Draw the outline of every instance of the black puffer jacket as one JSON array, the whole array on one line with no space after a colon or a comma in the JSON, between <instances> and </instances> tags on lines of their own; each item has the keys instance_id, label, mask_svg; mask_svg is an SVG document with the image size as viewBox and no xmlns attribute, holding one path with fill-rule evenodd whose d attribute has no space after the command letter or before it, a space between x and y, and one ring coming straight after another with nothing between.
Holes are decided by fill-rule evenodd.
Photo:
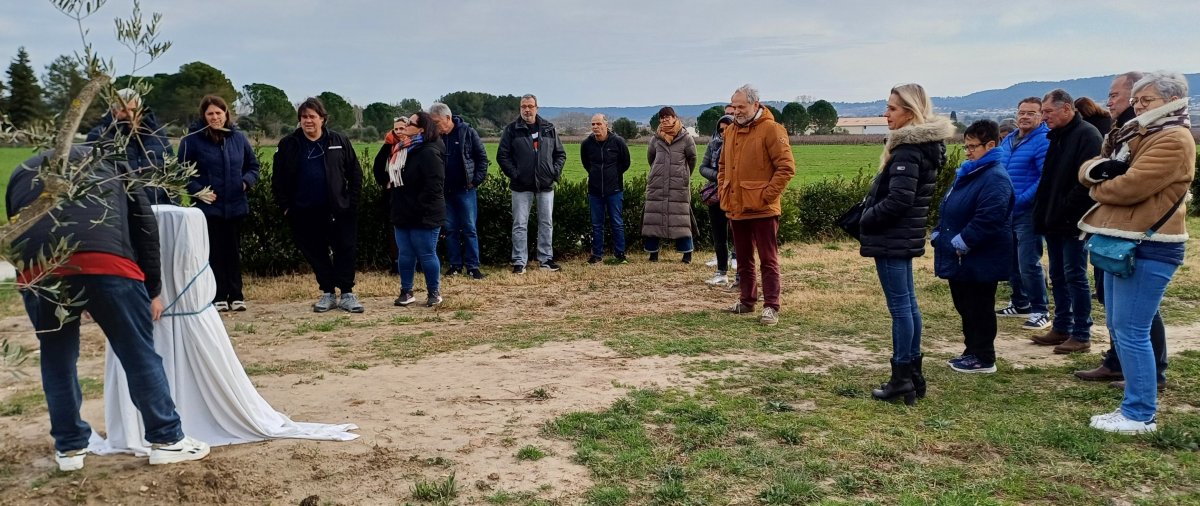
<instances>
[{"instance_id":1,"label":"black puffer jacket","mask_svg":"<svg viewBox=\"0 0 1200 506\"><path fill-rule=\"evenodd\" d=\"M588 175L588 191L589 195L600 197L606 197L623 191L623 174L632 166L628 147L624 139L611 130L604 141L597 141L595 134L589 135L583 142L580 148L581 160Z\"/></svg>"},{"instance_id":2,"label":"black puffer jacket","mask_svg":"<svg viewBox=\"0 0 1200 506\"><path fill-rule=\"evenodd\" d=\"M1079 183L1078 175L1081 164L1100 154L1103 138L1095 127L1084 121L1077 113L1068 124L1051 130L1047 135L1050 142L1043 166L1043 173L1036 193L1033 211L1034 228L1037 234L1055 236L1077 236L1080 232L1077 224L1082 217L1096 202L1089 196L1089 190Z\"/></svg>"},{"instance_id":3,"label":"black puffer jacket","mask_svg":"<svg viewBox=\"0 0 1200 506\"><path fill-rule=\"evenodd\" d=\"M518 192L541 192L552 191L560 178L566 159L565 150L553 124L537 115L538 136L535 140L530 124L519 118L504 129L497 150L497 162L503 174L510 179L510 190Z\"/></svg>"},{"instance_id":4,"label":"black puffer jacket","mask_svg":"<svg viewBox=\"0 0 1200 506\"><path fill-rule=\"evenodd\" d=\"M865 257L887 257L910 258L924 255L927 219L939 168L945 163L945 140L955 135L955 127L946 119L939 117L923 124L906 126L890 132L886 148L890 153L885 167L875 179L868 193L860 225L860 254Z\"/></svg>"},{"instance_id":5,"label":"black puffer jacket","mask_svg":"<svg viewBox=\"0 0 1200 506\"><path fill-rule=\"evenodd\" d=\"M373 173L376 180L388 192L390 221L395 227L430 229L444 226L446 221L446 208L444 191L445 171L445 146L441 141L425 142L410 148L404 167L400 171L404 185L388 189L387 163L392 145L384 144L376 158L373 168Z\"/></svg>"}]
</instances>

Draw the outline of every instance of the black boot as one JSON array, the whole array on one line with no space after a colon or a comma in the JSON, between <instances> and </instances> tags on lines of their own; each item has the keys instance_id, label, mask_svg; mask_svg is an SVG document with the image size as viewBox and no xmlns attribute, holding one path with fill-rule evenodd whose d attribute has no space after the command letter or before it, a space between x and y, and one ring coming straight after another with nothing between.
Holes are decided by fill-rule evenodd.
<instances>
[{"instance_id":1,"label":"black boot","mask_svg":"<svg viewBox=\"0 0 1200 506\"><path fill-rule=\"evenodd\" d=\"M922 399L926 397L926 380L923 374L922 364L923 358L923 354L918 356L911 364L912 368L912 380L917 398Z\"/></svg>"},{"instance_id":2,"label":"black boot","mask_svg":"<svg viewBox=\"0 0 1200 506\"><path fill-rule=\"evenodd\" d=\"M912 368L911 364L891 362L891 376L888 382L883 384L880 388L872 390L872 395L876 400L880 400L892 402L902 399L906 405L914 405L916 402L916 394L912 379Z\"/></svg>"},{"instance_id":3,"label":"black boot","mask_svg":"<svg viewBox=\"0 0 1200 506\"><path fill-rule=\"evenodd\" d=\"M655 252L651 252L649 255L649 261L652 262L658 262L659 260L659 254L656 250Z\"/></svg>"}]
</instances>

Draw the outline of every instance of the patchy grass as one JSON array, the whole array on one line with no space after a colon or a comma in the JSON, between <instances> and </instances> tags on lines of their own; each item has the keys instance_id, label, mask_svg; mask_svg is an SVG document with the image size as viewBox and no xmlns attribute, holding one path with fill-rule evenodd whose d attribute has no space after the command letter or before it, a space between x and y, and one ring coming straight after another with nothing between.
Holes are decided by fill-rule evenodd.
<instances>
[{"instance_id":1,"label":"patchy grass","mask_svg":"<svg viewBox=\"0 0 1200 506\"><path fill-rule=\"evenodd\" d=\"M4 400L0 401L0 416L17 416L41 412L47 409L45 396L41 387L23 390L10 396ZM101 398L103 394L103 383L101 379L95 378L80 378L79 383L84 399L92 399Z\"/></svg>"},{"instance_id":2,"label":"patchy grass","mask_svg":"<svg viewBox=\"0 0 1200 506\"><path fill-rule=\"evenodd\" d=\"M523 447L516 452L515 456L517 460L526 461L536 461L544 458L547 454L545 451L535 446L529 445Z\"/></svg>"},{"instance_id":3,"label":"patchy grass","mask_svg":"<svg viewBox=\"0 0 1200 506\"><path fill-rule=\"evenodd\" d=\"M459 493L459 486L456 482L455 477L455 473L451 472L450 475L441 480L432 481L420 480L413 484L410 489L412 498L419 501L434 502L440 504L450 504L450 501L458 497Z\"/></svg>"}]
</instances>

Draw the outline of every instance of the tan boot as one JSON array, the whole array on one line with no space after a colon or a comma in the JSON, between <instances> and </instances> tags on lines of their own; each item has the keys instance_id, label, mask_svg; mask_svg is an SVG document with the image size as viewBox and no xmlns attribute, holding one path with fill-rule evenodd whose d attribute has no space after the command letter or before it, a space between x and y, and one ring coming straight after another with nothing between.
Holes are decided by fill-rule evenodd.
<instances>
[{"instance_id":1,"label":"tan boot","mask_svg":"<svg viewBox=\"0 0 1200 506\"><path fill-rule=\"evenodd\" d=\"M1081 353L1090 351L1091 346L1090 342L1085 342L1079 341L1073 338L1071 338L1053 348L1054 354L1066 354Z\"/></svg>"},{"instance_id":2,"label":"tan boot","mask_svg":"<svg viewBox=\"0 0 1200 506\"><path fill-rule=\"evenodd\" d=\"M1049 346L1057 346L1067 341L1070 337L1068 334L1052 329L1041 335L1036 335L1030 338L1032 342L1038 345Z\"/></svg>"}]
</instances>

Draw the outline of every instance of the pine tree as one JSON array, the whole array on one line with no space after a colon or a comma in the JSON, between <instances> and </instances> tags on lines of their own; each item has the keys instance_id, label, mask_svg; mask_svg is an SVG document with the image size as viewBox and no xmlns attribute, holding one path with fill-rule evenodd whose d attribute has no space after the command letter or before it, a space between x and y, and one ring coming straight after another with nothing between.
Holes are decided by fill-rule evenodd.
<instances>
[{"instance_id":1,"label":"pine tree","mask_svg":"<svg viewBox=\"0 0 1200 506\"><path fill-rule=\"evenodd\" d=\"M30 62L28 54L24 47L19 47L17 56L10 65L7 73L9 81L8 85L10 92L7 107L7 113L12 124L18 128L24 128L45 117L45 109L42 99L42 91Z\"/></svg>"}]
</instances>

